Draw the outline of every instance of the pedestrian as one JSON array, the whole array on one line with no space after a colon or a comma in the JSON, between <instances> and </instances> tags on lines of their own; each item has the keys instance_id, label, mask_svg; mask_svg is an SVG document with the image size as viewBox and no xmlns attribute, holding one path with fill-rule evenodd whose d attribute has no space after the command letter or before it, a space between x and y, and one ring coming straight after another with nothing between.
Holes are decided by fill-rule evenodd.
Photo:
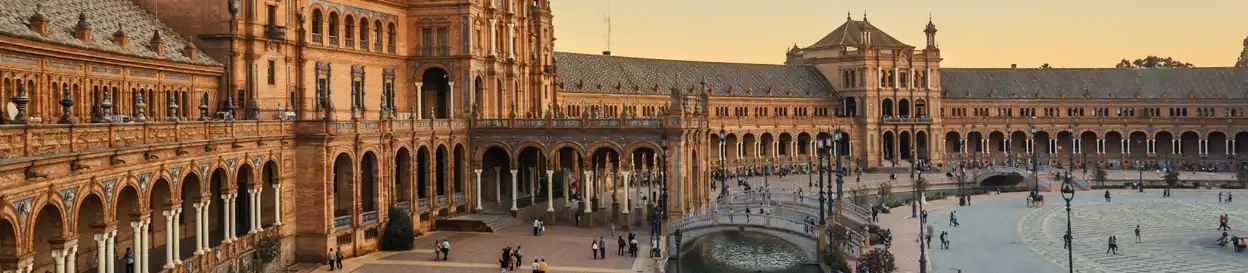
<instances>
[{"instance_id":1,"label":"pedestrian","mask_svg":"<svg viewBox=\"0 0 1248 273\"><path fill-rule=\"evenodd\" d=\"M878 218L879 210L878 206L873 206L871 207L872 209L872 222L878 222Z\"/></svg>"},{"instance_id":2,"label":"pedestrian","mask_svg":"<svg viewBox=\"0 0 1248 273\"><path fill-rule=\"evenodd\" d=\"M442 247L443 259L444 261L449 259L449 257L450 245L448 240L444 238L442 242L441 249Z\"/></svg>"},{"instance_id":3,"label":"pedestrian","mask_svg":"<svg viewBox=\"0 0 1248 273\"><path fill-rule=\"evenodd\" d=\"M592 255L592 259L598 259L599 244L595 240L591 240L591 248L593 252Z\"/></svg>"},{"instance_id":4,"label":"pedestrian","mask_svg":"<svg viewBox=\"0 0 1248 273\"><path fill-rule=\"evenodd\" d=\"M600 236L599 240L598 241L598 245L600 246L600 250L599 254L602 259L605 259L606 252L605 247L605 242L604 237Z\"/></svg>"},{"instance_id":5,"label":"pedestrian","mask_svg":"<svg viewBox=\"0 0 1248 273\"><path fill-rule=\"evenodd\" d=\"M534 236L538 236L540 233L540 226L541 224L539 220L535 218L533 221L533 234Z\"/></svg>"},{"instance_id":6,"label":"pedestrian","mask_svg":"<svg viewBox=\"0 0 1248 273\"><path fill-rule=\"evenodd\" d=\"M928 214L926 210L922 210L920 215L921 219L921 222L927 222L927 216Z\"/></svg>"},{"instance_id":7,"label":"pedestrian","mask_svg":"<svg viewBox=\"0 0 1248 273\"><path fill-rule=\"evenodd\" d=\"M521 250L521 246L517 245L515 249L512 253L513 257L513 262L511 269L513 272L517 266L522 268L521 264L523 260L523 254Z\"/></svg>"},{"instance_id":8,"label":"pedestrian","mask_svg":"<svg viewBox=\"0 0 1248 273\"><path fill-rule=\"evenodd\" d=\"M339 270L343 270L343 255L340 245L338 248L337 246L336 258L336 262Z\"/></svg>"},{"instance_id":9,"label":"pedestrian","mask_svg":"<svg viewBox=\"0 0 1248 273\"><path fill-rule=\"evenodd\" d=\"M1112 251L1113 255L1117 255L1118 246L1117 243L1116 236L1110 236L1109 241L1109 249L1107 250L1107 254L1108 254Z\"/></svg>"},{"instance_id":10,"label":"pedestrian","mask_svg":"<svg viewBox=\"0 0 1248 273\"><path fill-rule=\"evenodd\" d=\"M924 235L924 237L926 248L930 248L930 241L932 238L932 234L929 232Z\"/></svg>"},{"instance_id":11,"label":"pedestrian","mask_svg":"<svg viewBox=\"0 0 1248 273\"><path fill-rule=\"evenodd\" d=\"M1225 219L1223 215L1219 215L1218 218L1218 226L1217 230L1222 231L1224 230L1224 228L1226 225Z\"/></svg>"},{"instance_id":12,"label":"pedestrian","mask_svg":"<svg viewBox=\"0 0 1248 273\"><path fill-rule=\"evenodd\" d=\"M1137 225L1134 231L1135 233L1136 243L1140 243L1142 242L1141 238L1141 234L1140 225L1137 224Z\"/></svg>"},{"instance_id":13,"label":"pedestrian","mask_svg":"<svg viewBox=\"0 0 1248 273\"><path fill-rule=\"evenodd\" d=\"M543 272L539 269L539 260L537 259L536 258L532 264L531 263L532 268L532 272L537 273Z\"/></svg>"},{"instance_id":14,"label":"pedestrian","mask_svg":"<svg viewBox=\"0 0 1248 273\"><path fill-rule=\"evenodd\" d=\"M505 273L507 270L510 263L511 265L511 258L510 247L503 247L501 255L499 259L500 267L500 273Z\"/></svg>"},{"instance_id":15,"label":"pedestrian","mask_svg":"<svg viewBox=\"0 0 1248 273\"><path fill-rule=\"evenodd\" d=\"M329 271L333 271L335 267L335 260L334 262L335 257L334 253L333 248L329 248L328 252L327 253L327 258L329 267Z\"/></svg>"},{"instance_id":16,"label":"pedestrian","mask_svg":"<svg viewBox=\"0 0 1248 273\"><path fill-rule=\"evenodd\" d=\"M1072 239L1072 235L1069 233L1067 233L1063 235L1064 244L1063 249L1068 249L1072 246L1070 246Z\"/></svg>"},{"instance_id":17,"label":"pedestrian","mask_svg":"<svg viewBox=\"0 0 1248 273\"><path fill-rule=\"evenodd\" d=\"M617 241L618 247L617 252L617 256L623 256L626 245L627 244L623 236L619 236Z\"/></svg>"},{"instance_id":18,"label":"pedestrian","mask_svg":"<svg viewBox=\"0 0 1248 273\"><path fill-rule=\"evenodd\" d=\"M1231 203L1233 199L1233 196L1231 192L1227 192L1226 204L1227 203Z\"/></svg>"},{"instance_id":19,"label":"pedestrian","mask_svg":"<svg viewBox=\"0 0 1248 273\"><path fill-rule=\"evenodd\" d=\"M631 239L630 238L629 247L629 255L634 258L637 257L637 254L639 243L635 238Z\"/></svg>"},{"instance_id":20,"label":"pedestrian","mask_svg":"<svg viewBox=\"0 0 1248 273\"><path fill-rule=\"evenodd\" d=\"M958 228L959 224L956 217L956 211L951 211L950 218L950 225Z\"/></svg>"},{"instance_id":21,"label":"pedestrian","mask_svg":"<svg viewBox=\"0 0 1248 273\"><path fill-rule=\"evenodd\" d=\"M132 248L127 247L124 254L125 264L125 269L127 273L134 273L134 255L131 249Z\"/></svg>"},{"instance_id":22,"label":"pedestrian","mask_svg":"<svg viewBox=\"0 0 1248 273\"><path fill-rule=\"evenodd\" d=\"M949 235L947 231L942 231L941 236L940 234L942 245L942 249L949 249L950 247L950 240Z\"/></svg>"},{"instance_id":23,"label":"pedestrian","mask_svg":"<svg viewBox=\"0 0 1248 273\"><path fill-rule=\"evenodd\" d=\"M1110 191L1107 189L1106 189L1104 194L1104 198L1106 202L1111 202L1111 198Z\"/></svg>"},{"instance_id":24,"label":"pedestrian","mask_svg":"<svg viewBox=\"0 0 1248 273\"><path fill-rule=\"evenodd\" d=\"M616 228L615 227L614 220L610 221L610 228L611 232L610 235L613 236L614 236Z\"/></svg>"},{"instance_id":25,"label":"pedestrian","mask_svg":"<svg viewBox=\"0 0 1248 273\"><path fill-rule=\"evenodd\" d=\"M544 221L540 223L539 234L540 235L544 235L545 229Z\"/></svg>"},{"instance_id":26,"label":"pedestrian","mask_svg":"<svg viewBox=\"0 0 1248 273\"><path fill-rule=\"evenodd\" d=\"M580 227L581 215L581 211L580 213L579 211L574 213L575 215L575 223L577 227Z\"/></svg>"},{"instance_id":27,"label":"pedestrian","mask_svg":"<svg viewBox=\"0 0 1248 273\"><path fill-rule=\"evenodd\" d=\"M539 270L543 273L549 272L549 266L546 262L544 258L542 259L541 259L538 265Z\"/></svg>"},{"instance_id":28,"label":"pedestrian","mask_svg":"<svg viewBox=\"0 0 1248 273\"><path fill-rule=\"evenodd\" d=\"M1219 203L1223 203L1223 192L1218 192L1218 201Z\"/></svg>"}]
</instances>

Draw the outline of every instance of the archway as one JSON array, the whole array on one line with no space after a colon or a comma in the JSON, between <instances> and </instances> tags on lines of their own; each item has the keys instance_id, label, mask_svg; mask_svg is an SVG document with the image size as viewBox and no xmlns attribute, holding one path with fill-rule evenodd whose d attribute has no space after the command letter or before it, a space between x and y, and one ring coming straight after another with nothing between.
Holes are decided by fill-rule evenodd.
<instances>
[{"instance_id":1,"label":"archway","mask_svg":"<svg viewBox=\"0 0 1248 273\"><path fill-rule=\"evenodd\" d=\"M260 214L261 216L260 222L263 228L269 228L276 224L279 217L276 207L278 198L280 195L279 189L275 187L278 185L279 177L278 167L276 161L268 161L263 166L261 177L261 200L260 204L261 210Z\"/></svg>"},{"instance_id":2,"label":"archway","mask_svg":"<svg viewBox=\"0 0 1248 273\"><path fill-rule=\"evenodd\" d=\"M354 165L350 156L345 153L337 155L334 165L333 182L333 187L335 226L346 226L352 223L351 218L354 214L354 186L353 188ZM339 218L344 218L345 220L340 222Z\"/></svg>"},{"instance_id":3,"label":"archway","mask_svg":"<svg viewBox=\"0 0 1248 273\"><path fill-rule=\"evenodd\" d=\"M1064 130L1057 133L1056 142L1056 147L1057 155L1061 157L1054 160L1059 163L1058 166L1062 166L1062 168L1075 168L1078 166L1069 166L1070 164L1074 164L1073 159L1074 145L1072 137L1072 132Z\"/></svg>"},{"instance_id":4,"label":"archway","mask_svg":"<svg viewBox=\"0 0 1248 273\"><path fill-rule=\"evenodd\" d=\"M31 249L34 255L33 268L33 272L55 272L55 265L51 250L58 250L63 249L64 245L61 239L63 239L63 216L59 208L51 204L45 204L38 212L32 230Z\"/></svg>"},{"instance_id":5,"label":"archway","mask_svg":"<svg viewBox=\"0 0 1248 273\"><path fill-rule=\"evenodd\" d=\"M632 184L636 186L639 197L634 200L636 205L644 205L653 200L652 196L656 196L657 192L655 187L661 187L651 182L658 177L656 169L661 169L657 161L657 152L653 149L649 147L638 147L633 149L631 156L632 169L635 173L636 178ZM641 187L647 187L643 191ZM731 136L730 139L735 139Z\"/></svg>"},{"instance_id":6,"label":"archway","mask_svg":"<svg viewBox=\"0 0 1248 273\"><path fill-rule=\"evenodd\" d=\"M790 157L794 154L791 150L793 149L793 144L792 135L786 132L780 134L779 138L779 142L777 152L778 155L786 156Z\"/></svg>"},{"instance_id":7,"label":"archway","mask_svg":"<svg viewBox=\"0 0 1248 273\"><path fill-rule=\"evenodd\" d=\"M749 133L746 133L743 138L743 148L742 157L748 158L755 154L755 147L757 142L754 135Z\"/></svg>"},{"instance_id":8,"label":"archway","mask_svg":"<svg viewBox=\"0 0 1248 273\"><path fill-rule=\"evenodd\" d=\"M883 116L883 117L888 118L893 117L893 102L890 98L886 98L882 100L881 105L881 112Z\"/></svg>"},{"instance_id":9,"label":"archway","mask_svg":"<svg viewBox=\"0 0 1248 273\"><path fill-rule=\"evenodd\" d=\"M898 100L898 104L897 108L898 116L902 118L906 118L910 117L910 101L907 99L903 98Z\"/></svg>"},{"instance_id":10,"label":"archway","mask_svg":"<svg viewBox=\"0 0 1248 273\"><path fill-rule=\"evenodd\" d=\"M594 177L591 182L591 191L588 196L593 200L597 200L598 207L594 209L597 210L603 208L608 200L603 200L608 196L602 196L605 192L614 190L617 182L614 175L618 170L620 161L619 152L612 148L608 147L599 147L593 151L591 157L592 169Z\"/></svg>"},{"instance_id":11,"label":"archway","mask_svg":"<svg viewBox=\"0 0 1248 273\"><path fill-rule=\"evenodd\" d=\"M99 249L94 237L104 233L106 227L105 216L105 206L102 198L95 194L88 194L82 200L76 210L77 214L74 218L76 223L76 228L78 236L77 244L78 248L75 267L81 271L93 271L100 266L102 261L98 261L98 251L102 250L107 251L107 249ZM17 257L15 256L4 256L7 257Z\"/></svg>"},{"instance_id":12,"label":"archway","mask_svg":"<svg viewBox=\"0 0 1248 273\"><path fill-rule=\"evenodd\" d=\"M928 134L924 131L919 131L915 133L915 144L917 152L916 157L919 159L930 159L930 157L927 142L928 144ZM842 141L847 141L848 138L842 138ZM843 147L849 147L847 146L840 146Z\"/></svg>"},{"instance_id":13,"label":"archway","mask_svg":"<svg viewBox=\"0 0 1248 273\"><path fill-rule=\"evenodd\" d=\"M945 142L945 151L948 153L964 153L964 148L961 142L962 141L961 136L958 132L950 131L946 133Z\"/></svg>"},{"instance_id":14,"label":"archway","mask_svg":"<svg viewBox=\"0 0 1248 273\"><path fill-rule=\"evenodd\" d=\"M1033 136L1033 143L1031 149L1038 161L1036 164L1044 165L1048 165L1050 157L1050 151L1051 147L1050 142L1050 136L1048 132L1044 131L1036 131Z\"/></svg>"},{"instance_id":15,"label":"archway","mask_svg":"<svg viewBox=\"0 0 1248 273\"><path fill-rule=\"evenodd\" d=\"M18 261L17 230L9 218L0 218L0 270L8 271L17 269ZM90 245L94 246L94 242ZM80 247L80 252L83 250Z\"/></svg>"},{"instance_id":16,"label":"archway","mask_svg":"<svg viewBox=\"0 0 1248 273\"><path fill-rule=\"evenodd\" d=\"M1014 131L1009 133L1010 135L1010 139L1008 144L1007 151L1012 157L1016 158L1021 155L1027 153L1026 145L1029 138L1028 134L1022 131Z\"/></svg>"},{"instance_id":17,"label":"archway","mask_svg":"<svg viewBox=\"0 0 1248 273\"><path fill-rule=\"evenodd\" d=\"M482 160L483 174L483 187L487 189L482 195L487 200L491 200L494 204L499 205L506 203L510 207L510 179L511 161L506 150L498 146L493 146L488 148L483 154Z\"/></svg>"},{"instance_id":18,"label":"archway","mask_svg":"<svg viewBox=\"0 0 1248 273\"><path fill-rule=\"evenodd\" d=\"M377 221L378 193L378 164L376 156L373 152L367 152L361 157L360 164L360 198L362 199L360 203L362 217L361 222L367 224L375 223Z\"/></svg>"},{"instance_id":19,"label":"archway","mask_svg":"<svg viewBox=\"0 0 1248 273\"><path fill-rule=\"evenodd\" d=\"M198 246L196 239L200 236L195 232L202 232L194 226L199 224L194 204L200 203L206 200L201 192L202 188L202 182L198 175L194 173L189 173L181 182L180 198L182 202L182 208L181 221L178 223L181 236L177 255L181 259L186 260L193 256Z\"/></svg>"},{"instance_id":20,"label":"archway","mask_svg":"<svg viewBox=\"0 0 1248 273\"><path fill-rule=\"evenodd\" d=\"M725 160L733 160L737 159L740 152L739 150L740 142L736 134L728 133L724 145L726 151L726 155Z\"/></svg>"},{"instance_id":21,"label":"archway","mask_svg":"<svg viewBox=\"0 0 1248 273\"><path fill-rule=\"evenodd\" d=\"M1232 146L1232 150L1229 152L1233 155L1237 155L1242 151L1248 151L1248 132L1241 132L1243 131L1235 133L1234 138L1234 142Z\"/></svg>"},{"instance_id":22,"label":"archway","mask_svg":"<svg viewBox=\"0 0 1248 273\"><path fill-rule=\"evenodd\" d=\"M1179 153L1183 159L1188 160L1195 159L1198 155L1200 151L1199 146L1200 139L1198 133L1190 131L1186 131L1180 134L1180 147Z\"/></svg>"},{"instance_id":23,"label":"archway","mask_svg":"<svg viewBox=\"0 0 1248 273\"><path fill-rule=\"evenodd\" d=\"M856 97L849 97L844 99L845 103L846 116L849 117L856 117L857 109Z\"/></svg>"},{"instance_id":24,"label":"archway","mask_svg":"<svg viewBox=\"0 0 1248 273\"><path fill-rule=\"evenodd\" d=\"M235 226L233 227L234 237L242 237L248 233L252 224L251 209L253 205L250 198L247 197L248 190L252 188L253 182L254 171L250 164L243 164L238 170L233 192L237 194L233 202L235 206L232 215Z\"/></svg>"},{"instance_id":25,"label":"archway","mask_svg":"<svg viewBox=\"0 0 1248 273\"><path fill-rule=\"evenodd\" d=\"M485 100L485 85L481 76L477 76L474 81L474 95L472 99L469 104L476 113L478 115L483 115L484 108L481 102Z\"/></svg>"},{"instance_id":26,"label":"archway","mask_svg":"<svg viewBox=\"0 0 1248 273\"><path fill-rule=\"evenodd\" d=\"M761 142L759 155L764 157L771 158L775 156L774 145L775 147L775 141L774 136L770 133L763 133L761 136Z\"/></svg>"},{"instance_id":27,"label":"archway","mask_svg":"<svg viewBox=\"0 0 1248 273\"><path fill-rule=\"evenodd\" d=\"M998 131L993 131L989 133L986 150L991 153L996 154L1002 153L1006 152L1005 139L1005 133ZM981 146L984 144L979 144L976 146Z\"/></svg>"},{"instance_id":28,"label":"archway","mask_svg":"<svg viewBox=\"0 0 1248 273\"><path fill-rule=\"evenodd\" d=\"M448 152L446 146L439 146L436 151L435 160L435 187L437 198L437 202L440 206L446 203L447 186L448 178L446 165L449 164Z\"/></svg>"},{"instance_id":29,"label":"archway","mask_svg":"<svg viewBox=\"0 0 1248 273\"><path fill-rule=\"evenodd\" d=\"M525 207L535 205L543 198L548 198L545 194L545 170L548 169L546 156L538 147L529 146L520 151L517 158L518 178L518 194L529 197L525 201L519 203Z\"/></svg>"},{"instance_id":30,"label":"archway","mask_svg":"<svg viewBox=\"0 0 1248 273\"><path fill-rule=\"evenodd\" d=\"M915 107L915 117L920 118L927 118L930 116L927 112L927 108L926 101L923 99L916 99L914 103L915 104L914 109Z\"/></svg>"},{"instance_id":31,"label":"archway","mask_svg":"<svg viewBox=\"0 0 1248 273\"><path fill-rule=\"evenodd\" d=\"M1089 169L1094 169L1094 163L1098 162L1097 158L1088 158L1093 155L1097 155L1096 145L1097 136L1095 132L1089 131L1085 131L1080 134L1079 141L1079 151L1084 157L1080 160L1083 162L1082 167Z\"/></svg>"},{"instance_id":32,"label":"archway","mask_svg":"<svg viewBox=\"0 0 1248 273\"><path fill-rule=\"evenodd\" d=\"M442 119L450 117L451 98L450 93L450 80L449 75L445 70L436 67L432 67L425 70L421 79L423 88L421 97L424 101L422 103L426 109L421 109L425 113L432 113L432 118Z\"/></svg>"},{"instance_id":33,"label":"archway","mask_svg":"<svg viewBox=\"0 0 1248 273\"><path fill-rule=\"evenodd\" d=\"M913 143L911 132L907 131L902 131L899 133L900 159L909 161L913 159L913 154L914 150L911 150L914 148Z\"/></svg>"},{"instance_id":34,"label":"archway","mask_svg":"<svg viewBox=\"0 0 1248 273\"><path fill-rule=\"evenodd\" d=\"M891 161L894 159L893 156L895 139L892 131L886 131L882 136L883 159ZM824 139L821 136L820 139Z\"/></svg>"},{"instance_id":35,"label":"archway","mask_svg":"<svg viewBox=\"0 0 1248 273\"><path fill-rule=\"evenodd\" d=\"M1155 134L1155 153L1165 157L1167 161L1171 159L1170 157L1174 155L1174 135L1167 131L1160 131Z\"/></svg>"},{"instance_id":36,"label":"archway","mask_svg":"<svg viewBox=\"0 0 1248 273\"><path fill-rule=\"evenodd\" d=\"M114 251L116 255L113 262L115 266L115 272L125 272L125 257L126 250L132 250L135 254L135 261L136 273L139 261L140 263L138 250L133 248L135 245L136 234L145 230L136 230L135 224L141 220L140 199L137 189L133 186L126 185L116 195L114 219L117 225L116 230L115 244L116 248Z\"/></svg>"},{"instance_id":37,"label":"archway","mask_svg":"<svg viewBox=\"0 0 1248 273\"><path fill-rule=\"evenodd\" d=\"M576 195L576 188L583 188L576 183L584 180L580 177L581 163L584 159L582 157L583 153L576 148L569 146L558 148L555 153L557 168L555 175L555 187L556 194L563 196L567 199L565 202L566 206L570 206L571 197L578 199L583 198L583 195Z\"/></svg>"},{"instance_id":38,"label":"archway","mask_svg":"<svg viewBox=\"0 0 1248 273\"><path fill-rule=\"evenodd\" d=\"M166 225L167 221L172 221L172 219L166 219L165 214L172 214L172 201L170 188L170 184L166 179L162 178L155 181L150 189L148 202L150 207L151 217L150 227L146 229L148 235L147 246L151 248L148 254L149 263L149 268L161 268L168 262L172 262L172 257L168 257L166 248L172 247L172 244L166 240L168 232L173 232Z\"/></svg>"},{"instance_id":39,"label":"archway","mask_svg":"<svg viewBox=\"0 0 1248 273\"><path fill-rule=\"evenodd\" d=\"M404 210L409 213L411 212L411 178L412 174L411 167L411 157L410 152L405 146L396 153L393 191L391 191L391 199L394 206Z\"/></svg>"},{"instance_id":40,"label":"archway","mask_svg":"<svg viewBox=\"0 0 1248 273\"><path fill-rule=\"evenodd\" d=\"M796 152L800 155L810 155L811 134L804 132L798 134L797 150Z\"/></svg>"},{"instance_id":41,"label":"archway","mask_svg":"<svg viewBox=\"0 0 1248 273\"><path fill-rule=\"evenodd\" d=\"M1229 154L1227 150L1227 137L1225 133L1219 131L1215 131L1208 134L1207 139L1207 143L1208 149L1207 154L1219 157L1223 157Z\"/></svg>"},{"instance_id":42,"label":"archway","mask_svg":"<svg viewBox=\"0 0 1248 273\"><path fill-rule=\"evenodd\" d=\"M415 176L416 186L415 186L417 205L412 209L416 209L420 215L419 219L429 219L428 210L430 205L429 200L434 197L429 189L429 182L428 184L429 174L430 152L428 148L423 146L417 149L416 158L416 172Z\"/></svg>"}]
</instances>

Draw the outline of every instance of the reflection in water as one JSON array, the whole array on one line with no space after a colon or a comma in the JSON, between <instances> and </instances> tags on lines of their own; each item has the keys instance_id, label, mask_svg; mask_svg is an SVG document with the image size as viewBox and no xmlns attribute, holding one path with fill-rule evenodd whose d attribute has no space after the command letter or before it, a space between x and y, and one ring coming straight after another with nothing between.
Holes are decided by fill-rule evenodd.
<instances>
[{"instance_id":1,"label":"reflection in water","mask_svg":"<svg viewBox=\"0 0 1248 273\"><path fill-rule=\"evenodd\" d=\"M804 268L805 256L804 251L797 246L773 236L754 232L726 231L705 235L685 245L692 248L686 251L680 261L682 272L748 273L806 272L811 269ZM671 265L676 265L675 261L669 261L669 272L675 272Z\"/></svg>"}]
</instances>

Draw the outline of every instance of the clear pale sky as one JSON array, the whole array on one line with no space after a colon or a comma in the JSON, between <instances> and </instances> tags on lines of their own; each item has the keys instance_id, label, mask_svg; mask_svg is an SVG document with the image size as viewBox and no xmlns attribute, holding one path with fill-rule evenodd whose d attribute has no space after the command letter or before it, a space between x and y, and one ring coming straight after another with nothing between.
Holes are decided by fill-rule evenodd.
<instances>
[{"instance_id":1,"label":"clear pale sky","mask_svg":"<svg viewBox=\"0 0 1248 273\"><path fill-rule=\"evenodd\" d=\"M925 46L923 29L930 13L938 29L937 40L942 51L944 67L1007 67L1015 63L1022 67L1037 67L1044 63L1057 67L1112 67L1120 60L1142 58L1148 55L1167 56L1202 67L1232 67L1243 49L1243 42L1248 33L1248 0L956 0L831 1L820 0L611 0L613 55L669 59L755 63L783 63L786 49L795 44L801 47L809 46L843 23L849 11L855 20L861 20L865 10L872 24L905 43L920 48ZM606 28L607 0L553 0L556 51L598 53L606 48Z\"/></svg>"}]
</instances>

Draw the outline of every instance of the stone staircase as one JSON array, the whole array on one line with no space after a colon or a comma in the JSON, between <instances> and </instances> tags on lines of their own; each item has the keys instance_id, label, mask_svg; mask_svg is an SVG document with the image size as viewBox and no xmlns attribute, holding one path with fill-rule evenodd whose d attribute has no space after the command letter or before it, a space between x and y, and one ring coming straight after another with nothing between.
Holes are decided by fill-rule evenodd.
<instances>
[{"instance_id":1,"label":"stone staircase","mask_svg":"<svg viewBox=\"0 0 1248 273\"><path fill-rule=\"evenodd\" d=\"M525 224L518 219L507 214L502 214L482 213L480 214L470 214L457 217L450 219L440 219L435 222L435 230L446 231L479 232L495 233L509 227Z\"/></svg>"}]
</instances>

